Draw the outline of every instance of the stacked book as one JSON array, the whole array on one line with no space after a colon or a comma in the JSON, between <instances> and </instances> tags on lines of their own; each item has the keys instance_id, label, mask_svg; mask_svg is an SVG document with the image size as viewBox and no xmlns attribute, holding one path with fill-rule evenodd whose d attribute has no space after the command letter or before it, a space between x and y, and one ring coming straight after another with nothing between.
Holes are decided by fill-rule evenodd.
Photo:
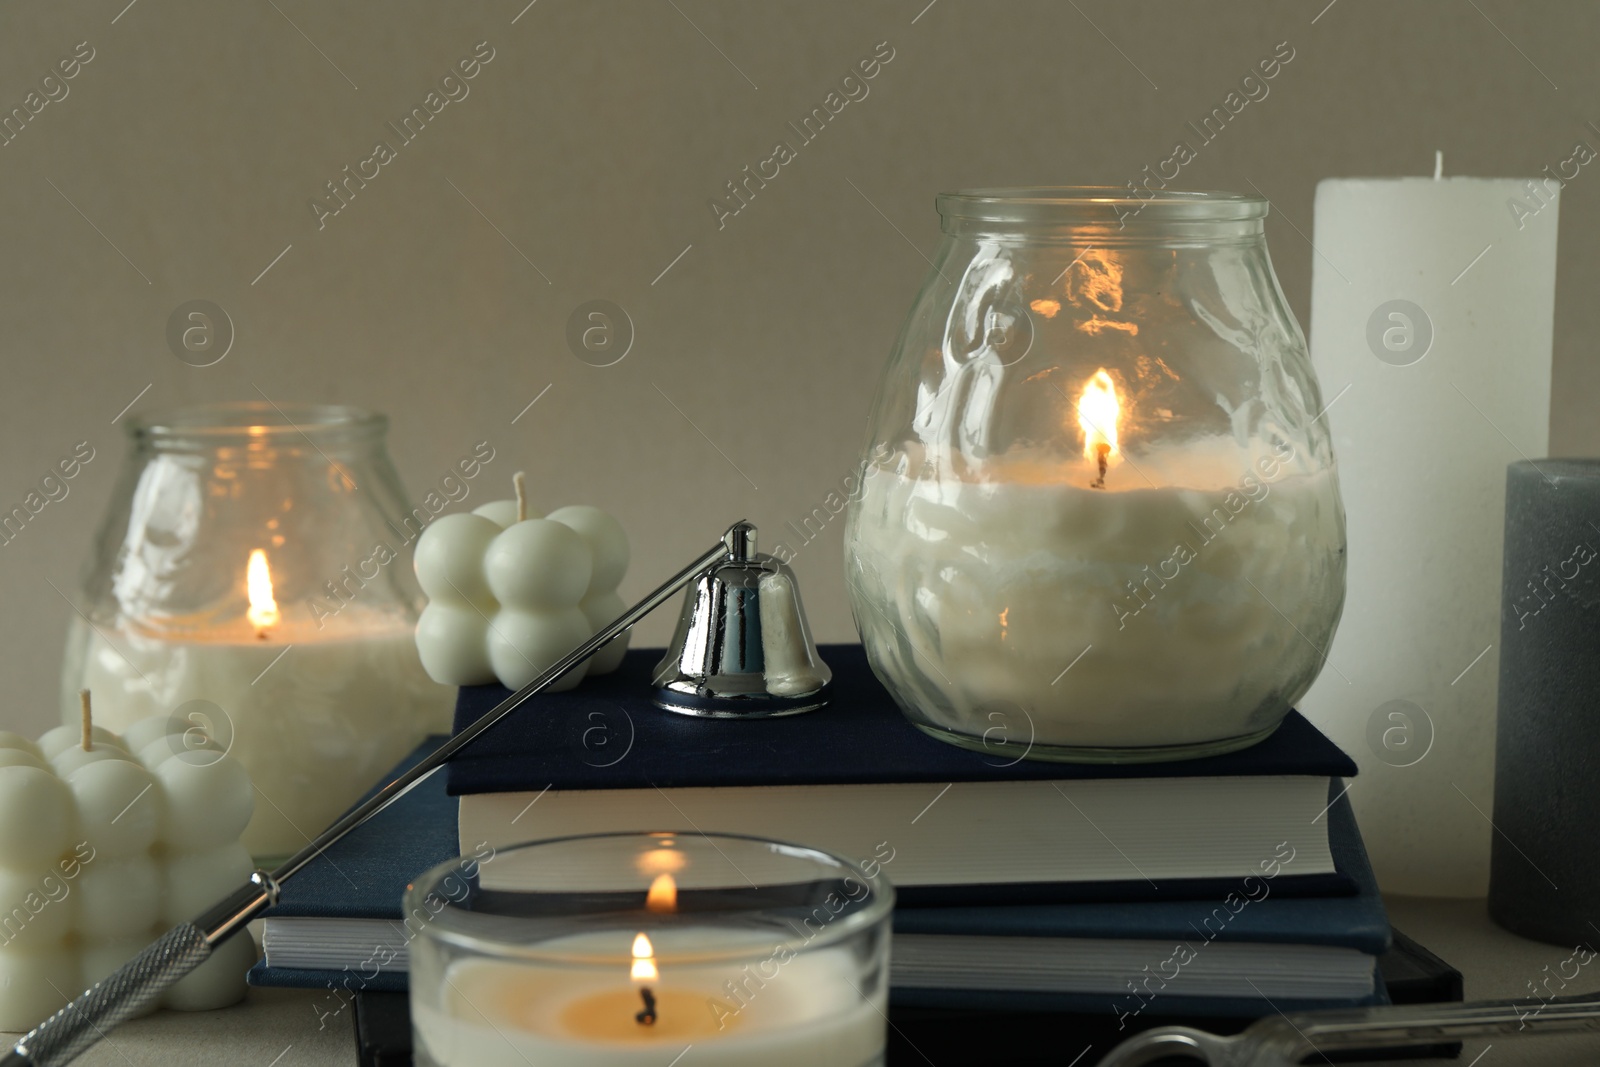
<instances>
[{"instance_id":1,"label":"stacked book","mask_svg":"<svg viewBox=\"0 0 1600 1067\"><path fill-rule=\"evenodd\" d=\"M1176 1017L1252 1018L1278 1011L1384 1003L1388 996L1377 964L1390 945L1390 930L1341 780L1357 770L1349 758L1295 712L1271 738L1245 751L1188 761L1127 766L1060 764L1021 759L1025 738L980 754L929 738L907 722L872 675L859 646L823 647L836 679L828 707L807 715L754 722L694 719L663 713L648 702L656 651L631 651L620 669L569 692L546 695L508 720L292 881L264 927L265 958L252 974L256 984L308 985L343 991L404 988L408 933L400 921L402 891L413 875L452 856L543 838L622 830L738 833L791 841L875 862L897 886L890 1001L899 1013L1074 1013L1112 1019L1118 1029ZM461 690L455 726L469 724L508 693L489 685Z\"/></svg>"}]
</instances>

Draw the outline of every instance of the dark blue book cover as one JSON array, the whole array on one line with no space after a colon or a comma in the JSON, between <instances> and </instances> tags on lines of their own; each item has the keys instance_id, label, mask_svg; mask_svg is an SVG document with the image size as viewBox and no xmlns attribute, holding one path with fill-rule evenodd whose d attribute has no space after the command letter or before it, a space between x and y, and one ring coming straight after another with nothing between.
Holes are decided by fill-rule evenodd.
<instances>
[{"instance_id":1,"label":"dark blue book cover","mask_svg":"<svg viewBox=\"0 0 1600 1067\"><path fill-rule=\"evenodd\" d=\"M278 904L264 914L268 917L304 917L401 920L403 896L412 879L435 866L459 855L457 825L458 802L446 794L443 769L433 773L379 814L352 831L284 884ZM443 735L427 739L386 777L385 782L411 768L446 741Z\"/></svg>"},{"instance_id":2,"label":"dark blue book cover","mask_svg":"<svg viewBox=\"0 0 1600 1067\"><path fill-rule=\"evenodd\" d=\"M631 650L617 671L585 680L575 690L537 695L450 762L448 782L450 794L597 789L800 785L1282 775L1352 777L1358 769L1346 755L1297 712L1291 712L1273 736L1248 749L1203 759L1132 765L1068 764L1021 759L1030 739L1026 720L1001 725L990 752L973 752L931 738L909 723L871 671L860 644L825 645L819 650L835 675L829 702L823 709L798 716L747 721L695 718L662 711L651 703L653 671L662 651ZM511 694L506 688L494 684L460 689L454 725L458 732Z\"/></svg>"}]
</instances>

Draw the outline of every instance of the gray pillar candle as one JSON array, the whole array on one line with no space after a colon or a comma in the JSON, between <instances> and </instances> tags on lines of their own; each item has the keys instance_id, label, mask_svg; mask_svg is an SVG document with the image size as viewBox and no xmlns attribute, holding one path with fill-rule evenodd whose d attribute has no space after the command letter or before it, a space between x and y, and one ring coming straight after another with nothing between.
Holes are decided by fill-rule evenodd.
<instances>
[{"instance_id":1,"label":"gray pillar candle","mask_svg":"<svg viewBox=\"0 0 1600 1067\"><path fill-rule=\"evenodd\" d=\"M1564 946L1600 943L1600 459L1550 459L1511 464L1507 477L1494 819L1489 909L1496 922L1515 933Z\"/></svg>"}]
</instances>

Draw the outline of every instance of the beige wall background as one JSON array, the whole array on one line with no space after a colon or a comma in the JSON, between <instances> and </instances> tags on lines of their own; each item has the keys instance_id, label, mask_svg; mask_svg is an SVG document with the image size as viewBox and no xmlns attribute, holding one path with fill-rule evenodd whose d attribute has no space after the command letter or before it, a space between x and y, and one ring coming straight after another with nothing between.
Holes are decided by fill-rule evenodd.
<instances>
[{"instance_id":1,"label":"beige wall background","mask_svg":"<svg viewBox=\"0 0 1600 1067\"><path fill-rule=\"evenodd\" d=\"M1577 140L1600 146L1599 6L1592 3L1274 2L1097 4L899 0L778 4L709 0L405 2L39 0L0 7L0 110L8 111L83 40L95 57L0 155L0 500L8 508L81 439L99 456L0 556L5 727L32 733L52 724L61 644L76 583L123 455L121 411L215 399L348 402L390 413L393 454L416 500L480 439L497 447L491 478L525 468L541 506L588 501L615 512L634 535L635 562L622 592L641 594L735 518L747 515L773 538L816 506L856 460L876 379L937 239L936 192L976 184L1123 183L1160 158L1261 59L1287 40L1296 57L1182 175L1185 188L1261 189L1275 203L1268 234L1280 278L1303 325L1309 316L1311 202L1319 177L1430 172L1438 148L1451 174L1532 176L1568 157ZM1599 307L1600 174L1586 168L1562 193L1551 449L1567 454L1600 452L1600 370L1591 352ZM894 53L871 87L721 230L707 202L747 164L754 165L880 41ZM307 202L371 147L480 41L495 52L471 86L321 229ZM814 627L823 640L851 639L837 525L796 554ZM164 339L169 313L192 298L226 308L238 336L221 363L198 369L175 359ZM626 359L603 369L575 359L564 338L572 310L598 298L626 308L637 334ZM644 642L665 641L666 613L643 627ZM504 493L477 482L465 507Z\"/></svg>"}]
</instances>

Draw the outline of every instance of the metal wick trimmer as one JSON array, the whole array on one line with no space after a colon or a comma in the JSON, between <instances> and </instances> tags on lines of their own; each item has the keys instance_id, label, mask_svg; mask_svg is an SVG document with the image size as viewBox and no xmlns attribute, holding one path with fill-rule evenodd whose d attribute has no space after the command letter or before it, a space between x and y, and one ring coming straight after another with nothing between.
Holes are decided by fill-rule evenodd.
<instances>
[{"instance_id":1,"label":"metal wick trimmer","mask_svg":"<svg viewBox=\"0 0 1600 1067\"><path fill-rule=\"evenodd\" d=\"M0 1062L0 1067L63 1067L100 1040L108 1031L141 1012L166 989L204 962L216 947L247 928L247 924L277 902L281 884L346 835L416 786L494 725L577 666L749 539L755 528L742 520L729 528L718 543L518 691L506 698L413 768L382 787L375 795L337 820L317 838L272 871L256 870L245 884L192 921L176 926L107 978L103 979L19 1040Z\"/></svg>"}]
</instances>

